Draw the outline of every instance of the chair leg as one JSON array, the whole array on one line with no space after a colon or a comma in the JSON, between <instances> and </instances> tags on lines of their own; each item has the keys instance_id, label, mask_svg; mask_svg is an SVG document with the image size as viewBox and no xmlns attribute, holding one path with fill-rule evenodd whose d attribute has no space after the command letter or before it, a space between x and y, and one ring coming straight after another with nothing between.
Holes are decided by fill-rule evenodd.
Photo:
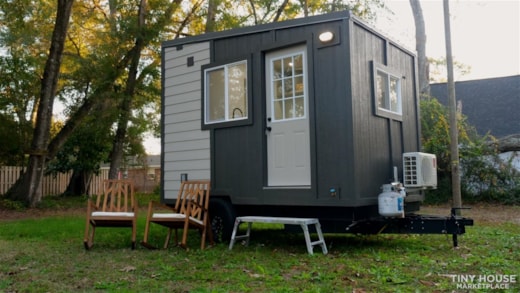
<instances>
[{"instance_id":1,"label":"chair leg","mask_svg":"<svg viewBox=\"0 0 520 293\"><path fill-rule=\"evenodd\" d=\"M150 223L147 218L146 224L145 222L145 227L143 239L142 243L148 243L148 238Z\"/></svg>"},{"instance_id":2,"label":"chair leg","mask_svg":"<svg viewBox=\"0 0 520 293\"><path fill-rule=\"evenodd\" d=\"M156 249L156 247L148 243L148 237L150 225L150 223L147 219L145 226L145 230L144 234L143 239L141 242L141 245L146 248L149 249Z\"/></svg>"},{"instance_id":3,"label":"chair leg","mask_svg":"<svg viewBox=\"0 0 520 293\"><path fill-rule=\"evenodd\" d=\"M176 247L178 244L179 246L178 234L178 230L179 229L175 228L175 237L174 239Z\"/></svg>"},{"instance_id":4,"label":"chair leg","mask_svg":"<svg viewBox=\"0 0 520 293\"><path fill-rule=\"evenodd\" d=\"M89 234L89 230L90 226L89 224L89 220L87 219L86 223L84 239L84 246L87 251L89 248L88 242Z\"/></svg>"},{"instance_id":5,"label":"chair leg","mask_svg":"<svg viewBox=\"0 0 520 293\"><path fill-rule=\"evenodd\" d=\"M131 248L133 251L136 247L136 221L135 218L132 224L132 241Z\"/></svg>"},{"instance_id":6,"label":"chair leg","mask_svg":"<svg viewBox=\"0 0 520 293\"><path fill-rule=\"evenodd\" d=\"M189 228L189 224L188 219L186 219L183 231L183 234L181 243L181 247L182 247L186 249L187 247L187 236Z\"/></svg>"},{"instance_id":7,"label":"chair leg","mask_svg":"<svg viewBox=\"0 0 520 293\"><path fill-rule=\"evenodd\" d=\"M95 225L88 225L87 228L85 235L86 234L84 241L84 246L86 250L90 250L88 249L92 248L95 234Z\"/></svg>"},{"instance_id":8,"label":"chair leg","mask_svg":"<svg viewBox=\"0 0 520 293\"><path fill-rule=\"evenodd\" d=\"M89 243L90 237L90 221L87 216L85 228L84 241L84 246L87 251L90 247Z\"/></svg>"},{"instance_id":9,"label":"chair leg","mask_svg":"<svg viewBox=\"0 0 520 293\"><path fill-rule=\"evenodd\" d=\"M205 247L205 242L207 230L207 228L205 225L203 229L202 228L201 243L201 249L202 251Z\"/></svg>"},{"instance_id":10,"label":"chair leg","mask_svg":"<svg viewBox=\"0 0 520 293\"><path fill-rule=\"evenodd\" d=\"M210 240L210 245L213 246L215 245L213 232L211 224L208 224L207 228L208 236Z\"/></svg>"},{"instance_id":11,"label":"chair leg","mask_svg":"<svg viewBox=\"0 0 520 293\"><path fill-rule=\"evenodd\" d=\"M148 243L148 239L150 228L150 217L151 219L153 205L152 202L150 202L147 214L147 217L145 225L145 229L143 239L141 242L141 245L149 249L156 249L156 247Z\"/></svg>"},{"instance_id":12,"label":"chair leg","mask_svg":"<svg viewBox=\"0 0 520 293\"><path fill-rule=\"evenodd\" d=\"M168 232L165 240L163 248L166 249L168 248L170 242L172 230L172 228L168 228Z\"/></svg>"}]
</instances>

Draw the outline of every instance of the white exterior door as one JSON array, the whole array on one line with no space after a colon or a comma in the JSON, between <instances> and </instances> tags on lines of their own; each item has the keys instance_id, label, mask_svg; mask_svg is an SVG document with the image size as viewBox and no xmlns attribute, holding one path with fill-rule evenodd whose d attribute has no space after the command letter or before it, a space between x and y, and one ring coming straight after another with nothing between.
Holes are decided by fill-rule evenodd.
<instances>
[{"instance_id":1,"label":"white exterior door","mask_svg":"<svg viewBox=\"0 0 520 293\"><path fill-rule=\"evenodd\" d=\"M309 121L308 112L307 66L306 46L298 46L266 54L266 83L267 87L266 110L266 124L268 171L268 186L311 186Z\"/></svg>"}]
</instances>

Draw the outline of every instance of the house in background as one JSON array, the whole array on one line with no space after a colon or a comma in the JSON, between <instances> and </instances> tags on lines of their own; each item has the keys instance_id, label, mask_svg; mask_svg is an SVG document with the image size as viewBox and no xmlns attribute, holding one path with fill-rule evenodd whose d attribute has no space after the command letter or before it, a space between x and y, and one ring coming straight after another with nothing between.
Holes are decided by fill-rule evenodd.
<instances>
[{"instance_id":1,"label":"house in background","mask_svg":"<svg viewBox=\"0 0 520 293\"><path fill-rule=\"evenodd\" d=\"M149 155L143 158L133 157L127 157L125 163L125 167L123 171L123 176L128 179L132 180L134 183L135 191L145 193L152 193L157 186L159 185L161 176L160 161L160 155Z\"/></svg>"},{"instance_id":2,"label":"house in background","mask_svg":"<svg viewBox=\"0 0 520 293\"><path fill-rule=\"evenodd\" d=\"M484 135L488 132L495 137L499 138L514 134L520 133L520 75L515 76L501 77L485 79L465 81L455 83L456 100L461 108L461 112L466 115L469 123L475 127L479 135ZM431 84L431 95L435 97L444 105L448 105L447 87L446 83L440 83L436 84Z\"/></svg>"}]
</instances>

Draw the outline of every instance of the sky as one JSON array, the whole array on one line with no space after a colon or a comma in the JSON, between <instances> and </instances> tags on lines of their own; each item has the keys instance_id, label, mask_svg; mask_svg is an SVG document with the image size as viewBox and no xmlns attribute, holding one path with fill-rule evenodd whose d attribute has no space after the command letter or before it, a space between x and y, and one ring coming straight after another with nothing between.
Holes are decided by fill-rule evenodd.
<instances>
[{"instance_id":1,"label":"sky","mask_svg":"<svg viewBox=\"0 0 520 293\"><path fill-rule=\"evenodd\" d=\"M452 52L455 60L471 67L470 75L456 76L454 81L459 81L516 75L520 75L520 0L450 0ZM384 0L385 4L394 14L385 13L379 15L375 27L382 31L389 37L399 42L409 49L415 51L415 26L409 0ZM426 46L426 56L437 59L446 56L446 50L444 30L443 0L420 0L424 16L427 37Z\"/></svg>"},{"instance_id":2,"label":"sky","mask_svg":"<svg viewBox=\"0 0 520 293\"><path fill-rule=\"evenodd\" d=\"M455 76L455 81L471 80L516 75L520 75L520 0L450 0L452 52L455 60L471 67L469 75ZM403 45L411 51L415 51L415 26L409 0L385 0L385 4L393 13L384 12L380 13L374 26L385 35ZM427 56L436 59L446 56L444 29L443 0L420 0L424 16L427 37L426 52ZM160 154L160 139L154 138L148 138L145 142L145 148L149 154Z\"/></svg>"}]
</instances>

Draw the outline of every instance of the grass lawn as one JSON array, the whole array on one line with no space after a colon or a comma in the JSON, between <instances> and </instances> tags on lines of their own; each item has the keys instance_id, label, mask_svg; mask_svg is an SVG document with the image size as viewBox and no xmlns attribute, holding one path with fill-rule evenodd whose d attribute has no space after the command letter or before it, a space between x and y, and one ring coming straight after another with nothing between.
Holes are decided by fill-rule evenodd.
<instances>
[{"instance_id":1,"label":"grass lawn","mask_svg":"<svg viewBox=\"0 0 520 293\"><path fill-rule=\"evenodd\" d=\"M148 250L140 246L135 250L130 249L130 228L98 228L93 249L85 252L82 242L86 217L78 212L49 214L0 220L0 292L480 292L467 289L469 282L460 279L483 276L492 281L505 276L516 278L516 283L475 282L476 285L502 287L496 292L520 292L520 207L478 207L475 226L467 228L467 233L459 238L459 249L452 248L451 235L385 235L367 236L324 234L330 254L322 255L320 247L315 247L315 255L307 255L302 234L287 233L274 225L254 225L250 246L246 247L237 243L232 251L228 251L228 243L222 243L205 250L200 250L200 239L196 232L190 233L188 251L173 246L167 250ZM165 231L156 225L152 227L152 242L161 243ZM485 218L489 215L509 211L510 216L500 220ZM140 216L138 240L142 239L144 228L144 211Z\"/></svg>"}]
</instances>

